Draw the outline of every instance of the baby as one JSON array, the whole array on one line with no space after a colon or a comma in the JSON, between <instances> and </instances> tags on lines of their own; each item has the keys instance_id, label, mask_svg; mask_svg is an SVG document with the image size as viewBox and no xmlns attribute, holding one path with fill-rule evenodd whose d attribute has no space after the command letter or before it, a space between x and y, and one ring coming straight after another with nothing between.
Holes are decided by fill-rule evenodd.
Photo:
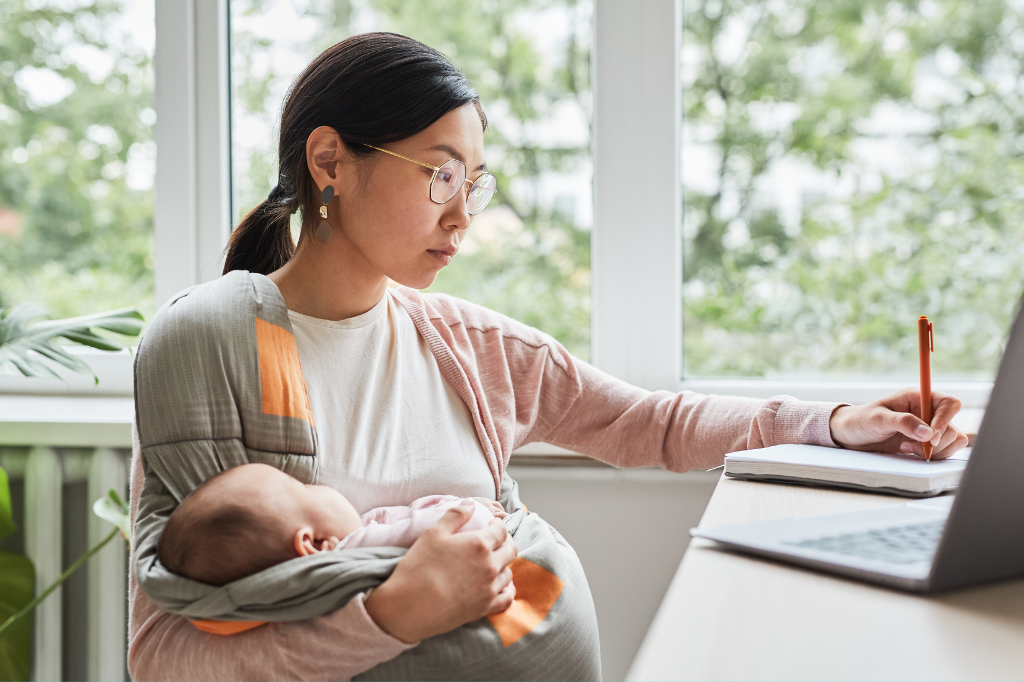
<instances>
[{"instance_id":1,"label":"baby","mask_svg":"<svg viewBox=\"0 0 1024 682\"><path fill-rule=\"evenodd\" d=\"M458 532L482 529L495 517L508 516L497 502L484 498L460 498L440 495L421 498L406 507L386 507L374 509L360 517L353 505L337 490L324 485L305 485L276 468L262 464L247 464L230 469L205 482L183 501L171 515L159 539L158 554L161 562L172 572L203 583L220 586L296 557L345 548L376 546L410 547L425 529L439 520L449 508L461 504L474 506L473 516Z\"/></svg>"}]
</instances>

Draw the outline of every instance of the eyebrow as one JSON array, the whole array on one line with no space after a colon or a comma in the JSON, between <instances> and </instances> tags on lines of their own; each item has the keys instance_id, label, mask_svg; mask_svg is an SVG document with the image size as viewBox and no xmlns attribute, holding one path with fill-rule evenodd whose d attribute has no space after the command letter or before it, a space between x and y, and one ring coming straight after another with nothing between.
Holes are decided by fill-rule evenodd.
<instances>
[{"instance_id":1,"label":"eyebrow","mask_svg":"<svg viewBox=\"0 0 1024 682\"><path fill-rule=\"evenodd\" d=\"M446 144L439 144L428 148L428 150L441 151L450 154L452 158L455 158L465 163L465 157L454 148ZM487 166L486 163L482 163L472 172L483 171L487 170Z\"/></svg>"}]
</instances>

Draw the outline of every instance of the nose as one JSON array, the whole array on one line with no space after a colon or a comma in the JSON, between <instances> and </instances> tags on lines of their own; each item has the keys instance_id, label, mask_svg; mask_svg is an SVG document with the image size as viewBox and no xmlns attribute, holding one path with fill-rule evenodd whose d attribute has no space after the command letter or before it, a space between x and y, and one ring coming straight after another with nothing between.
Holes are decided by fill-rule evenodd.
<instances>
[{"instance_id":1,"label":"nose","mask_svg":"<svg viewBox=\"0 0 1024 682\"><path fill-rule=\"evenodd\" d=\"M444 205L445 209L442 219L442 223L448 230L452 231L467 230L472 222L472 217L468 212L467 195L468 191L459 191Z\"/></svg>"}]
</instances>

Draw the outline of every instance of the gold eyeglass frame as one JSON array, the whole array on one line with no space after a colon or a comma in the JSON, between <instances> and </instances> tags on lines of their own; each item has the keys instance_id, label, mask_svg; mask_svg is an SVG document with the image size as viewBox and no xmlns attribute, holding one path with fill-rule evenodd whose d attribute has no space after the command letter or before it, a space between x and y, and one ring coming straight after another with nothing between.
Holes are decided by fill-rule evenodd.
<instances>
[{"instance_id":1,"label":"gold eyeglass frame","mask_svg":"<svg viewBox=\"0 0 1024 682\"><path fill-rule=\"evenodd\" d=\"M432 184L442 167L451 161L455 161L463 165L466 170L466 177L463 183L469 185L468 191L466 189L467 199L469 193L474 185L486 176L496 177L494 175L486 171L471 182L468 176L468 169L463 161L454 158L448 159L445 163L440 166L436 166L410 158L394 152L367 144L360 143L367 147L433 170L433 174L428 185L428 197L432 203L443 205L452 199L458 192L454 193L444 202L436 202L431 195ZM470 213L470 215L476 215L479 213Z\"/></svg>"}]
</instances>

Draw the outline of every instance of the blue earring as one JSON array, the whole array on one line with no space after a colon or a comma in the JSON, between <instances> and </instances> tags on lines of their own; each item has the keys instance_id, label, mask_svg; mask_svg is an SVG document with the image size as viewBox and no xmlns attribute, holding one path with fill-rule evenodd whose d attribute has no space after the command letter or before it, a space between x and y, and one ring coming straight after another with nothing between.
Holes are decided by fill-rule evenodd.
<instances>
[{"instance_id":1,"label":"blue earring","mask_svg":"<svg viewBox=\"0 0 1024 682\"><path fill-rule=\"evenodd\" d=\"M320 213L321 221L315 233L319 241L326 244L333 236L333 229L328 220L328 205L332 200L334 196L334 187L329 185L323 189L321 197L323 205L320 208Z\"/></svg>"}]
</instances>

